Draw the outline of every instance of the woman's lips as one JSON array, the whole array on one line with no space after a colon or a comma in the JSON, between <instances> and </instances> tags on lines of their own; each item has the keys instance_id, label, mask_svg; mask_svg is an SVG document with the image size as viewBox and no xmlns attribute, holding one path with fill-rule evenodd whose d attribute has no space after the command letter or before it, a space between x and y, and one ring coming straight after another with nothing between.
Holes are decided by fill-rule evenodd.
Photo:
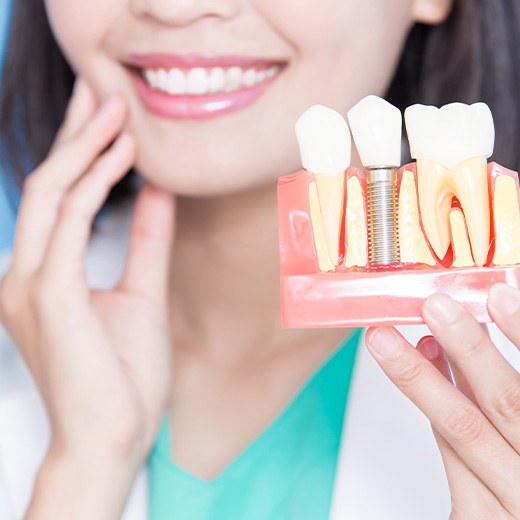
<instances>
[{"instance_id":1,"label":"woman's lips","mask_svg":"<svg viewBox=\"0 0 520 520\"><path fill-rule=\"evenodd\" d=\"M131 56L125 62L128 67L139 97L146 108L153 113L163 117L182 120L189 119L207 119L240 110L252 104L263 95L280 73L286 63L280 61L242 57L221 56L148 54Z\"/></svg>"}]
</instances>

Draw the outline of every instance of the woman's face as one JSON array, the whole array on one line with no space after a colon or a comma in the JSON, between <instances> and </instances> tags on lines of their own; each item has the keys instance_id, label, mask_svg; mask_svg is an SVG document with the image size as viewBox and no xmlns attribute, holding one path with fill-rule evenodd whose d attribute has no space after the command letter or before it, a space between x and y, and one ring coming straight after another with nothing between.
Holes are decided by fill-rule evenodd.
<instances>
[{"instance_id":1,"label":"woman's face","mask_svg":"<svg viewBox=\"0 0 520 520\"><path fill-rule=\"evenodd\" d=\"M57 39L75 71L86 78L101 99L114 92L123 92L130 105L129 129L137 136L140 150L137 168L144 177L179 194L201 196L219 195L259 187L300 168L298 149L293 129L297 117L313 103L325 104L343 113L366 94L383 94L391 78L407 32L417 18L417 2L433 8L443 0L110 0L45 0L49 18ZM156 85L153 89L142 77L146 75Z\"/></svg>"}]
</instances>

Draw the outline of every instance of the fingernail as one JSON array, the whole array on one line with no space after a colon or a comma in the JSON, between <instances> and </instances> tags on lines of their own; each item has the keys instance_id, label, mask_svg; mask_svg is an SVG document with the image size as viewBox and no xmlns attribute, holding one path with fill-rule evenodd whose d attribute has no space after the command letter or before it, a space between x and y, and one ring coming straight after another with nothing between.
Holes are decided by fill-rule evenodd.
<instances>
[{"instance_id":1,"label":"fingernail","mask_svg":"<svg viewBox=\"0 0 520 520\"><path fill-rule=\"evenodd\" d=\"M370 349L374 351L379 357L386 359L393 359L398 357L404 350L401 338L393 328L385 327L379 327L381 328L372 329L370 333L367 337L367 343Z\"/></svg>"},{"instance_id":2,"label":"fingernail","mask_svg":"<svg viewBox=\"0 0 520 520\"><path fill-rule=\"evenodd\" d=\"M520 298L519 291L503 283L499 283L492 286L489 293L488 304L492 310L495 310L504 315L511 315L520 311Z\"/></svg>"},{"instance_id":3,"label":"fingernail","mask_svg":"<svg viewBox=\"0 0 520 520\"><path fill-rule=\"evenodd\" d=\"M440 346L433 336L427 336L422 338L417 345L417 349L427 360L433 361L439 358L441 354L441 350Z\"/></svg>"},{"instance_id":4,"label":"fingernail","mask_svg":"<svg viewBox=\"0 0 520 520\"><path fill-rule=\"evenodd\" d=\"M460 318L463 310L462 306L449 297L443 294L435 294L429 297L425 302L423 307L423 311L428 321L434 322L440 326L452 324Z\"/></svg>"},{"instance_id":5,"label":"fingernail","mask_svg":"<svg viewBox=\"0 0 520 520\"><path fill-rule=\"evenodd\" d=\"M427 336L422 338L417 345L417 350L429 361L434 364L444 377L450 381L452 381L452 379L448 361L445 352L433 336Z\"/></svg>"}]
</instances>

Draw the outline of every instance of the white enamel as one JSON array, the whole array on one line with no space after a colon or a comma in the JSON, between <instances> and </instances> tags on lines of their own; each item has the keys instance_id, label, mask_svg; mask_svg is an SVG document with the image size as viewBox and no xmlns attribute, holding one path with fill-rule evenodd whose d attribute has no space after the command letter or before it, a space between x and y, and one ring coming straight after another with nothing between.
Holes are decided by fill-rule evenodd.
<instances>
[{"instance_id":1,"label":"white enamel","mask_svg":"<svg viewBox=\"0 0 520 520\"><path fill-rule=\"evenodd\" d=\"M342 115L330 108L320 105L314 105L301 115L297 121L295 127L303 167L308 171L319 174L337 174L346 170L350 164L351 156L351 138L348 126Z\"/></svg>"},{"instance_id":2,"label":"white enamel","mask_svg":"<svg viewBox=\"0 0 520 520\"><path fill-rule=\"evenodd\" d=\"M402 116L399 109L380 97L371 95L364 98L348 112L348 119L354 140L362 162L365 167L384 166L400 166L401 158Z\"/></svg>"},{"instance_id":3,"label":"white enamel","mask_svg":"<svg viewBox=\"0 0 520 520\"><path fill-rule=\"evenodd\" d=\"M243 69L239 67L215 67L211 68L195 67L188 70L173 68L168 70L162 69L144 69L143 77L150 87L171 95L205 95L209 93L217 93L228 92L251 87L275 77L280 70L279 66L275 65L261 70L251 69Z\"/></svg>"},{"instance_id":4,"label":"white enamel","mask_svg":"<svg viewBox=\"0 0 520 520\"><path fill-rule=\"evenodd\" d=\"M448 168L453 168L466 159L477 157L489 158L493 152L495 134L493 119L489 107L484 103L477 103L470 105L459 103L451 103L440 108L418 104L407 108L405 112L405 120L410 146L411 156L415 159L428 159L439 163Z\"/></svg>"}]
</instances>

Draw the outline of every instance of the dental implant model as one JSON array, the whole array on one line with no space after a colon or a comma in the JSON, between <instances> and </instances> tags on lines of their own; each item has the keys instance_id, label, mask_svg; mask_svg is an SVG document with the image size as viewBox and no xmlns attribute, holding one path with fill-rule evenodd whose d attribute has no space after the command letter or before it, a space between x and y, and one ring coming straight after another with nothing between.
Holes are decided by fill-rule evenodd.
<instances>
[{"instance_id":1,"label":"dental implant model","mask_svg":"<svg viewBox=\"0 0 520 520\"><path fill-rule=\"evenodd\" d=\"M351 156L351 140L349 128L344 118L338 113L331 109L321 105L315 105L306 111L298 120L295 126L295 130L299 145L303 167L314 174L314 180L309 187L309 194L314 232L316 239L319 260L324 270L333 270L340 262L340 243L345 191L345 171L350 164ZM322 244L326 246L326 252L323 248Z\"/></svg>"},{"instance_id":2,"label":"dental implant model","mask_svg":"<svg viewBox=\"0 0 520 520\"><path fill-rule=\"evenodd\" d=\"M436 292L446 293L461 303L481 322L488 322L487 298L490 287L499 281L520 288L520 188L517 174L495 163L486 164L493 151L494 129L491 112L485 104L466 105L455 103L440 108L416 105L406 109L405 118L412 156L416 162L400 167L401 132L402 120L400 112L382 99L370 96L356 105L347 115L364 169L350 166L350 134L343 116L322 106L312 107L298 120L297 131L304 170L280 178L278 185L281 279L282 321L285 327L355 327L359 326L422 323L421 309L424 299Z\"/></svg>"},{"instance_id":3,"label":"dental implant model","mask_svg":"<svg viewBox=\"0 0 520 520\"><path fill-rule=\"evenodd\" d=\"M485 103L477 103L469 106L461 103L454 103L438 108L432 106L414 105L406 109L405 118L412 159L417 159L417 171L419 202L424 229L431 246L438 258L444 259L451 242L450 231L450 215L452 211L452 201L456 196L463 211L475 264L480 267L486 263L490 242L490 208L488 190L487 159L492 155L494 144L494 125L490 110Z\"/></svg>"},{"instance_id":4,"label":"dental implant model","mask_svg":"<svg viewBox=\"0 0 520 520\"><path fill-rule=\"evenodd\" d=\"M366 168L369 256L371 266L385 266L399 264L398 212L397 207L397 192L398 170L401 160L402 115L398 109L383 99L376 96L367 96L348 112L348 119L354 140L363 165Z\"/></svg>"}]
</instances>

